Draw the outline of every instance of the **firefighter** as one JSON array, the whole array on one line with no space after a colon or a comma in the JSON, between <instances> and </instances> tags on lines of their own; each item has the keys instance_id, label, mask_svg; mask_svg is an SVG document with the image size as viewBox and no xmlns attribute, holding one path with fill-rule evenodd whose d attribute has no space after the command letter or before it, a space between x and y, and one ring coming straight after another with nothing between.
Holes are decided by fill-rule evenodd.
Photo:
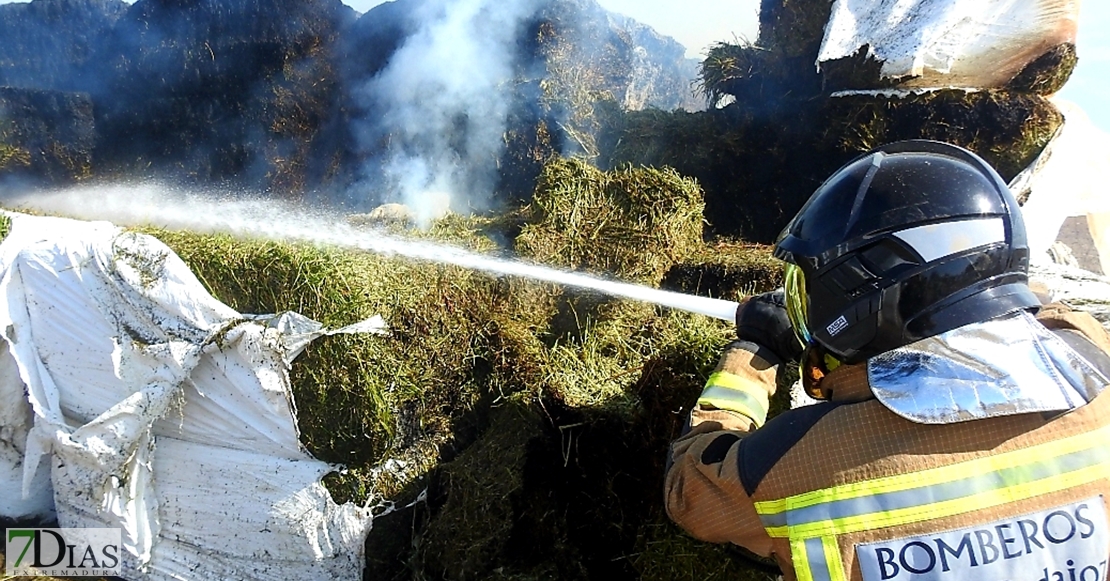
<instances>
[{"instance_id":1,"label":"firefighter","mask_svg":"<svg viewBox=\"0 0 1110 581\"><path fill-rule=\"evenodd\" d=\"M738 545L777 562L787 581L873 581L947 579L1055 581L1105 581L1110 547L1110 396L1100 395L1110 380L1110 336L1091 316L1056 305L1043 306L1027 284L1029 252L1020 209L1005 183L985 161L964 149L935 141L908 141L882 147L842 167L820 187L780 236L773 253L785 263L785 288L747 300L737 311L738 340L729 346L689 416L687 430L672 444L665 484L666 508L672 519L700 540ZM820 403L791 410L765 421L779 367L800 361L804 389Z\"/></svg>"}]
</instances>

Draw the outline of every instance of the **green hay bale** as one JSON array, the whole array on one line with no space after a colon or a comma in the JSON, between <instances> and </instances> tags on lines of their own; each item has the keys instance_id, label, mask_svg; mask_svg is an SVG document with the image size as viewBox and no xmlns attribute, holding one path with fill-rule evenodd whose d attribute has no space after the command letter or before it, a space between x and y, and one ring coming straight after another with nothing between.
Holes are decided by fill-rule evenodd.
<instances>
[{"instance_id":1,"label":"green hay bale","mask_svg":"<svg viewBox=\"0 0 1110 581\"><path fill-rule=\"evenodd\" d=\"M294 310L334 328L381 313L393 330L389 337L342 335L318 339L294 362L291 377L303 443L318 459L349 466L349 472L328 478L329 489L337 501L362 500L373 493L393 498L413 479L437 463L436 448L452 441L455 421L499 389L513 389L511 378L495 377L492 371L510 358L523 369L535 358L528 353L540 349L534 335L546 326L546 305L552 302L550 291L535 285L493 278L469 270L311 246L162 231L153 232L186 261L213 295L243 313L268 313ZM401 475L374 469L387 458L408 460L411 472Z\"/></svg>"},{"instance_id":2,"label":"green hay bale","mask_svg":"<svg viewBox=\"0 0 1110 581\"><path fill-rule=\"evenodd\" d=\"M740 242L717 241L702 252L675 266L665 275L662 285L666 289L687 293L739 301L753 294L769 291L782 285L782 262L772 257L771 247Z\"/></svg>"},{"instance_id":3,"label":"green hay bale","mask_svg":"<svg viewBox=\"0 0 1110 581\"><path fill-rule=\"evenodd\" d=\"M815 62L824 34L824 30L831 13L832 0L762 0L760 8L760 32L758 42L759 46L779 48L789 57L801 57L808 58L811 64Z\"/></svg>"},{"instance_id":4,"label":"green hay bale","mask_svg":"<svg viewBox=\"0 0 1110 581\"><path fill-rule=\"evenodd\" d=\"M681 578L694 564L682 561L669 571L660 569L659 548L685 542L704 550L704 571L744 572L745 563L713 546L694 544L666 524L660 492L666 451L734 330L731 324L688 313L520 281L502 280L454 268L303 245L151 230L184 258L215 296L244 312L275 312L292 308L334 327L382 313L394 331L390 337L337 336L318 340L294 363L291 372L303 442L318 458L348 465L348 472L327 477L325 485L338 501L383 497L405 504L426 487L429 501L379 518L367 542L367 577L397 580L413 576L459 579L579 579L603 577ZM424 235L489 249L489 235L521 223L522 215L468 219L450 216ZM700 258L727 247L736 261L736 285L757 288L768 275L758 266L743 268L742 260L764 261L758 250L723 246L708 248L696 237ZM627 230L603 228L610 215L595 212L578 223L581 229L606 233L595 244L612 246ZM403 471L381 469L387 459L406 463Z\"/></svg>"},{"instance_id":5,"label":"green hay bale","mask_svg":"<svg viewBox=\"0 0 1110 581\"><path fill-rule=\"evenodd\" d=\"M823 90L821 79L812 64L815 56L793 56L777 45L769 46L721 42L712 46L700 66L698 78L699 90L706 98L712 108L725 102L726 97L731 96L738 105L754 114L796 108L798 102L804 102L821 94Z\"/></svg>"},{"instance_id":6,"label":"green hay bale","mask_svg":"<svg viewBox=\"0 0 1110 581\"><path fill-rule=\"evenodd\" d=\"M638 354L594 350L584 356L590 365L544 366L545 373L579 374L579 382L586 391L605 359L628 378L622 405L573 400L543 391L520 394L501 414L514 421L494 420L479 441L484 442L477 453L463 452L455 466L465 475L452 475L452 483L465 483L465 487L448 489L440 511L433 511L428 530L441 531L420 538L426 564L435 555L436 567L417 566L432 576L449 578L578 579L638 576L634 563L643 527L657 524L662 510L662 474L668 442L681 431L683 409L695 399L733 332L730 325L682 312L638 312L644 319L628 316L627 307L618 304L602 310L603 315L624 315L626 319L600 318L590 330L624 320L625 348ZM534 415L522 426L519 419L528 415L510 408L513 403L528 406ZM478 506L498 515L490 523L474 515ZM468 560L465 556L477 553L489 556L479 561ZM467 571L461 574L449 564L463 562ZM442 530L437 519L451 516ZM522 458L516 450L528 450Z\"/></svg>"},{"instance_id":7,"label":"green hay bale","mask_svg":"<svg viewBox=\"0 0 1110 581\"><path fill-rule=\"evenodd\" d=\"M552 332L563 332L544 353L543 366L547 372L534 385L541 395L571 409L604 409L613 414L630 417L636 413L639 404L633 389L647 359L654 352L658 314L652 305L625 301L600 300L588 296L570 298L561 304L562 312L552 323Z\"/></svg>"},{"instance_id":8,"label":"green hay bale","mask_svg":"<svg viewBox=\"0 0 1110 581\"><path fill-rule=\"evenodd\" d=\"M627 168L610 172L601 172L580 161L559 158L548 163L539 179L528 222L515 243L517 252L542 263L612 275L631 281L656 284L673 263L701 247L704 203L699 185L669 169Z\"/></svg>"},{"instance_id":9,"label":"green hay bale","mask_svg":"<svg viewBox=\"0 0 1110 581\"><path fill-rule=\"evenodd\" d=\"M1029 92L1047 96L1055 94L1062 89L1071 76L1078 63L1078 57L1076 45L1071 43L1065 43L1050 49L1036 59L1031 62L1008 83L1007 89L1018 92Z\"/></svg>"},{"instance_id":10,"label":"green hay bale","mask_svg":"<svg viewBox=\"0 0 1110 581\"><path fill-rule=\"evenodd\" d=\"M489 563L503 560L516 519L517 504L524 485L524 468L528 460L529 444L541 436L543 429L540 417L533 410L517 405L507 405L492 410L489 427L483 436L455 459L443 465L438 477L438 491L444 503L421 537L419 557L424 569L443 579L470 579L490 570Z\"/></svg>"},{"instance_id":11,"label":"green hay bale","mask_svg":"<svg viewBox=\"0 0 1110 581\"><path fill-rule=\"evenodd\" d=\"M1070 42L1050 48L1029 63L1005 85L1005 89L1012 92L1037 94L1046 96L1054 94L1062 88L1070 77L1078 62L1076 46ZM821 64L821 78L827 91L832 92L844 90L869 90L894 88L912 83L918 78L910 77L899 79L881 77L882 63L868 54L869 47L863 47L855 55Z\"/></svg>"},{"instance_id":12,"label":"green hay bale","mask_svg":"<svg viewBox=\"0 0 1110 581\"><path fill-rule=\"evenodd\" d=\"M883 144L904 139L932 139L960 145L979 154L994 166L1005 179L1009 180L1031 163L1047 144L1062 123L1062 116L1048 100L1038 95L993 90L983 91L942 90L920 94L894 96L862 94L829 99L823 114L830 121L829 135L837 138L836 147L850 153L863 152Z\"/></svg>"}]
</instances>

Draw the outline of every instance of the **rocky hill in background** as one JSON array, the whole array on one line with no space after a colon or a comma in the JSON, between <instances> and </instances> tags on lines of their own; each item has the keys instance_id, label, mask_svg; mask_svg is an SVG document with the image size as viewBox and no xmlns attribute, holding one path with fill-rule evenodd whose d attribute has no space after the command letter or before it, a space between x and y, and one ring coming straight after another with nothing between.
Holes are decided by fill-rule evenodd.
<instances>
[{"instance_id":1,"label":"rocky hill in background","mask_svg":"<svg viewBox=\"0 0 1110 581\"><path fill-rule=\"evenodd\" d=\"M152 177L201 186L216 185L266 191L280 197L342 200L361 207L390 200L389 184L365 180L383 167L383 153L401 142L394 127L367 124L390 118L390 106L366 89L429 19L453 4L444 0L399 0L381 5L360 16L338 0L140 0L131 5L115 0L36 0L0 6L0 85L19 92L0 95L0 144L13 154L0 158L0 176L18 176L46 186L86 179ZM502 173L492 183L512 198L529 197L543 160L556 154L581 150L599 128L589 122L594 104L603 102L627 109L698 107L692 88L696 63L684 58L682 46L631 20L606 12L593 0L535 0L505 49L512 73L494 85L510 105L498 134L501 159L482 157L479 164ZM45 97L46 92L80 93L93 103L95 140L67 144L60 133L38 134L31 140L24 115L65 126L86 113L53 106L29 111L27 103L73 101L74 97ZM30 149L45 138L49 149L80 149L78 157L90 160L84 170L65 177ZM468 159L460 135L448 146L462 166L479 163ZM484 129L459 124L467 135ZM406 151L422 144L405 143Z\"/></svg>"}]
</instances>

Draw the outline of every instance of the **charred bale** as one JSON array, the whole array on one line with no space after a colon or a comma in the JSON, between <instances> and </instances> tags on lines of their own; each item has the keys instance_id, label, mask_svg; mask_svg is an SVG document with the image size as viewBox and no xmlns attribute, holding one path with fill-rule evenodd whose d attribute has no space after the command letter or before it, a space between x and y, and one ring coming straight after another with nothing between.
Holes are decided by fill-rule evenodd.
<instances>
[{"instance_id":1,"label":"charred bale","mask_svg":"<svg viewBox=\"0 0 1110 581\"><path fill-rule=\"evenodd\" d=\"M744 107L737 102L725 108L695 113L636 112L628 114L625 128L610 155L611 163L673 168L682 175L695 178L705 192L707 237L721 236L738 237L750 242L771 243L786 223L830 173L852 157L823 143L819 105L811 104L772 112Z\"/></svg>"},{"instance_id":2,"label":"charred bale","mask_svg":"<svg viewBox=\"0 0 1110 581\"><path fill-rule=\"evenodd\" d=\"M605 10L594 0L548 0L542 4L528 28L527 42L546 65L549 82L564 85L574 85L561 90L578 90L609 95L625 109L638 110L651 107L667 110L678 108L700 109L690 88L695 72L696 61L685 58L685 48L671 38L661 36L650 28L626 17Z\"/></svg>"},{"instance_id":3,"label":"charred bale","mask_svg":"<svg viewBox=\"0 0 1110 581\"><path fill-rule=\"evenodd\" d=\"M87 94L7 88L0 88L0 176L28 183L45 186L70 184L91 177L95 140L95 125L93 115L93 103Z\"/></svg>"},{"instance_id":4,"label":"charred bale","mask_svg":"<svg viewBox=\"0 0 1110 581\"><path fill-rule=\"evenodd\" d=\"M116 23L100 54L106 85L97 94L101 158L114 173L137 173L201 184L224 183L247 185L295 196L325 179L334 163L336 144L324 133L336 107L338 91L334 47L342 28L353 19L353 12L336 0L228 2L224 0L208 0L194 3L155 1L136 3Z\"/></svg>"},{"instance_id":5,"label":"charred bale","mask_svg":"<svg viewBox=\"0 0 1110 581\"><path fill-rule=\"evenodd\" d=\"M1008 181L1033 161L1053 136L1063 119L1050 101L1038 95L995 90L985 91L944 90L920 93L877 91L800 102L789 110L768 111L744 107L741 103L699 113L636 112L626 115L625 124L609 155L610 162L672 167L682 175L695 177L704 190L709 236L736 236L749 242L770 243L813 192L833 172L859 154L887 143L907 139L932 139L960 145L985 157Z\"/></svg>"},{"instance_id":6,"label":"charred bale","mask_svg":"<svg viewBox=\"0 0 1110 581\"><path fill-rule=\"evenodd\" d=\"M816 73L808 56L804 57L789 56L781 47L764 47L750 44L718 43L712 47L700 67L699 76L700 90L712 107L735 102L751 114L772 114L804 107L822 94L821 78Z\"/></svg>"},{"instance_id":7,"label":"charred bale","mask_svg":"<svg viewBox=\"0 0 1110 581\"><path fill-rule=\"evenodd\" d=\"M820 78L825 88L830 92L843 91L861 91L894 88L914 83L915 77L903 79L883 77L881 73L882 63L869 54L868 47L862 47L857 54L850 57L822 63ZM1076 47L1073 43L1065 43L1050 48L1029 63L1005 85L1005 89L1012 92L1051 95L1062 89L1074 70L1078 62Z\"/></svg>"}]
</instances>

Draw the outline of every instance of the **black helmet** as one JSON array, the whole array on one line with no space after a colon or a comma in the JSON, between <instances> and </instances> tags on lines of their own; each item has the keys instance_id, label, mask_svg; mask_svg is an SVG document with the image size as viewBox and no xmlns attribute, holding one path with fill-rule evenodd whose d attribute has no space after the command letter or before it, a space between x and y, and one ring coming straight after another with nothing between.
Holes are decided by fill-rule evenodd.
<instances>
[{"instance_id":1,"label":"black helmet","mask_svg":"<svg viewBox=\"0 0 1110 581\"><path fill-rule=\"evenodd\" d=\"M792 319L799 334L845 363L853 363L962 326L1040 305L1027 285L1029 251L1019 206L1004 181L983 159L964 149L940 142L915 140L890 144L859 157L833 174L813 195L779 237L774 256L788 262L788 292L793 291Z\"/></svg>"}]
</instances>

